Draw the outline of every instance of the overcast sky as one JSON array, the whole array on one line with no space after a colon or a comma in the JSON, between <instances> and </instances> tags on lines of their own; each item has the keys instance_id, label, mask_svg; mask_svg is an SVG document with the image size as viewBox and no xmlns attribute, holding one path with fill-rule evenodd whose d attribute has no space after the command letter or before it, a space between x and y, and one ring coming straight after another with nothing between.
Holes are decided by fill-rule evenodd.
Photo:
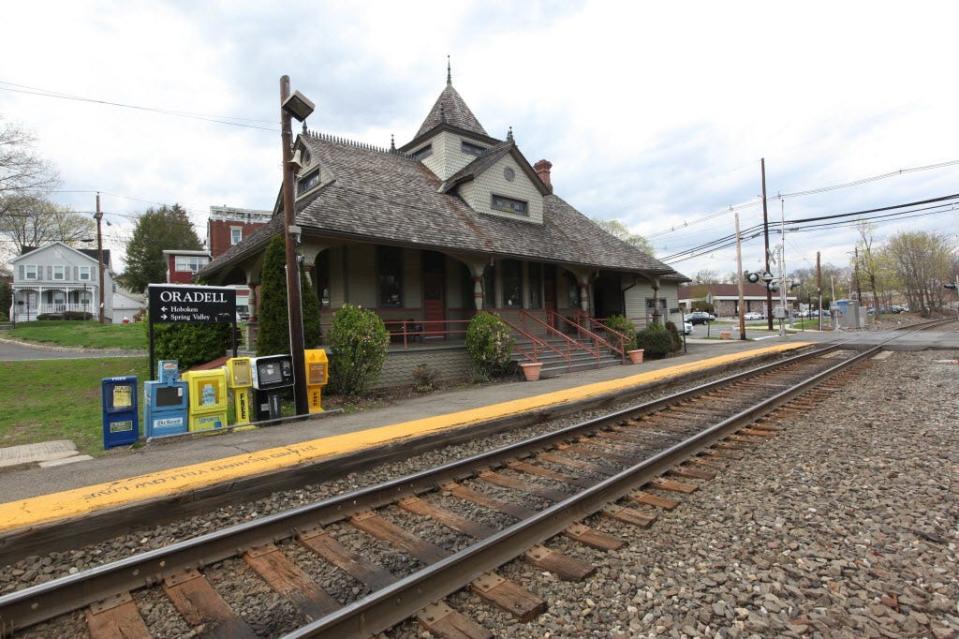
<instances>
[{"instance_id":1,"label":"overcast sky","mask_svg":"<svg viewBox=\"0 0 959 639\"><path fill-rule=\"evenodd\" d=\"M129 217L152 203L179 202L188 208L202 238L209 205L271 209L279 185L278 78L285 73L317 106L309 127L386 147L392 132L400 145L412 137L445 83L446 54L452 54L454 84L489 133L502 139L510 125L527 160L552 160L555 192L589 216L620 219L635 231L651 236L660 257L733 231L731 213L694 222L733 205L754 202L742 211L744 227L761 220L759 158L766 157L769 196L850 181L904 168L959 159L958 86L954 83L959 6L954 3L809 2L795 3L433 2L311 2L21 2L5 4L0 56L0 82L116 102L243 120L250 128L0 90L0 116L36 131L42 151L57 164L64 190L103 190L111 248L120 249L130 230ZM786 218L859 210L959 192L959 165L784 201ZM827 262L842 263L855 243L855 230L787 235L787 266L811 266L819 249ZM937 228L958 238L957 211L875 228L880 239L903 228ZM706 267L725 275L735 269L733 249L674 264L688 275ZM58 193L55 198L82 211L93 210L91 193ZM762 262L762 242L755 240L744 246L745 265L752 269ZM774 202L769 217L779 220L779 202Z\"/></svg>"}]
</instances>

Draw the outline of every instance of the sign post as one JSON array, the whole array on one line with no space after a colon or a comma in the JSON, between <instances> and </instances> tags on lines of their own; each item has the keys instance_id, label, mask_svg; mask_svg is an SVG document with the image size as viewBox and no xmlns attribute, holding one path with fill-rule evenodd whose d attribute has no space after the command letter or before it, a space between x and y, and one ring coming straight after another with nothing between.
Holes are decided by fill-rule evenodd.
<instances>
[{"instance_id":1,"label":"sign post","mask_svg":"<svg viewBox=\"0 0 959 639\"><path fill-rule=\"evenodd\" d=\"M232 345L233 357L237 356L236 292L234 288L228 287L164 284L148 284L148 322L150 370L154 371L155 363L154 338L154 324L213 324L230 323L232 328Z\"/></svg>"}]
</instances>

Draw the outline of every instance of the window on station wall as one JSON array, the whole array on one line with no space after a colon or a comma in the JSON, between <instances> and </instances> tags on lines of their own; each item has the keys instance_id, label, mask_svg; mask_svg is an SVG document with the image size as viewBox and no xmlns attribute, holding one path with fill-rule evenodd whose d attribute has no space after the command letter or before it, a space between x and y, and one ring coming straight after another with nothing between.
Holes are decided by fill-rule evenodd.
<instances>
[{"instance_id":1,"label":"window on station wall","mask_svg":"<svg viewBox=\"0 0 959 639\"><path fill-rule=\"evenodd\" d=\"M581 301L580 288L574 277L570 274L566 272L565 277L567 282L568 298L568 303L569 307L579 309L581 306Z\"/></svg>"},{"instance_id":2,"label":"window on station wall","mask_svg":"<svg viewBox=\"0 0 959 639\"><path fill-rule=\"evenodd\" d=\"M501 263L502 275L503 297L503 306L506 308L523 308L523 293L522 266L520 262L516 260L505 260Z\"/></svg>"},{"instance_id":3,"label":"window on station wall","mask_svg":"<svg viewBox=\"0 0 959 639\"><path fill-rule=\"evenodd\" d=\"M496 268L494 265L490 265L484 270L483 283L484 308L496 308L495 283L496 278L495 274Z\"/></svg>"},{"instance_id":4,"label":"window on station wall","mask_svg":"<svg viewBox=\"0 0 959 639\"><path fill-rule=\"evenodd\" d=\"M491 194L491 207L493 210L529 217L528 203L525 201L495 194Z\"/></svg>"},{"instance_id":5,"label":"window on station wall","mask_svg":"<svg viewBox=\"0 0 959 639\"><path fill-rule=\"evenodd\" d=\"M542 309L542 292L543 270L543 265L538 263L530 263L528 266L528 277L530 292L529 296L531 309Z\"/></svg>"},{"instance_id":6,"label":"window on station wall","mask_svg":"<svg viewBox=\"0 0 959 639\"><path fill-rule=\"evenodd\" d=\"M320 182L320 171L318 168L297 181L297 195L301 195L319 186Z\"/></svg>"},{"instance_id":7,"label":"window on station wall","mask_svg":"<svg viewBox=\"0 0 959 639\"><path fill-rule=\"evenodd\" d=\"M645 298L646 304L647 313L652 313L656 307L656 299L652 298ZM665 314L668 308L668 300L665 298L658 298L660 311L661 313Z\"/></svg>"},{"instance_id":8,"label":"window on station wall","mask_svg":"<svg viewBox=\"0 0 959 639\"><path fill-rule=\"evenodd\" d=\"M398 307L402 306L403 253L401 248L379 246L377 252L378 304L382 307Z\"/></svg>"},{"instance_id":9,"label":"window on station wall","mask_svg":"<svg viewBox=\"0 0 959 639\"><path fill-rule=\"evenodd\" d=\"M329 250L324 250L317 255L314 268L315 275L316 293L322 308L329 308L331 303L330 292L330 275L329 277L330 265Z\"/></svg>"}]
</instances>

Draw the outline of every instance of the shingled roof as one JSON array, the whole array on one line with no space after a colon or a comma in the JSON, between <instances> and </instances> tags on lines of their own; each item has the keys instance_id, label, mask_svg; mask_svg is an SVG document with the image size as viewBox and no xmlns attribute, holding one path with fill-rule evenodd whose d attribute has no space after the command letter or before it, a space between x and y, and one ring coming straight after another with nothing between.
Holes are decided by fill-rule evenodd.
<instances>
[{"instance_id":1,"label":"shingled roof","mask_svg":"<svg viewBox=\"0 0 959 639\"><path fill-rule=\"evenodd\" d=\"M297 203L297 224L303 227L305 236L322 236L403 245L417 248L480 253L650 274L686 280L668 266L604 231L555 194L544 196L544 224L476 212L455 195L440 192L441 181L423 164L404 155L314 134L299 137L333 179L312 195L310 201ZM206 276L219 272L255 253L268 237L280 231L283 227L276 220L202 268L199 275Z\"/></svg>"},{"instance_id":2,"label":"shingled roof","mask_svg":"<svg viewBox=\"0 0 959 639\"><path fill-rule=\"evenodd\" d=\"M487 133L455 88L448 82L420 127L414 139L418 138L425 133L444 123L451 125L463 130L479 134L488 137Z\"/></svg>"}]
</instances>

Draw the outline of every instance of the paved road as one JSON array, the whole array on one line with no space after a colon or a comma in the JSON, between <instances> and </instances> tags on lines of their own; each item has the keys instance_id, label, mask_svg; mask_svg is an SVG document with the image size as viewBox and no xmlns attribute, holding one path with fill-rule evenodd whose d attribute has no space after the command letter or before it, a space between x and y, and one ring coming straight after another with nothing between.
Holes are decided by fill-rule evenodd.
<instances>
[{"instance_id":1,"label":"paved road","mask_svg":"<svg viewBox=\"0 0 959 639\"><path fill-rule=\"evenodd\" d=\"M61 350L23 345L9 342L0 333L0 361L16 361L62 359L113 357L121 357L128 356L141 357L144 355L127 351L70 349Z\"/></svg>"}]
</instances>

